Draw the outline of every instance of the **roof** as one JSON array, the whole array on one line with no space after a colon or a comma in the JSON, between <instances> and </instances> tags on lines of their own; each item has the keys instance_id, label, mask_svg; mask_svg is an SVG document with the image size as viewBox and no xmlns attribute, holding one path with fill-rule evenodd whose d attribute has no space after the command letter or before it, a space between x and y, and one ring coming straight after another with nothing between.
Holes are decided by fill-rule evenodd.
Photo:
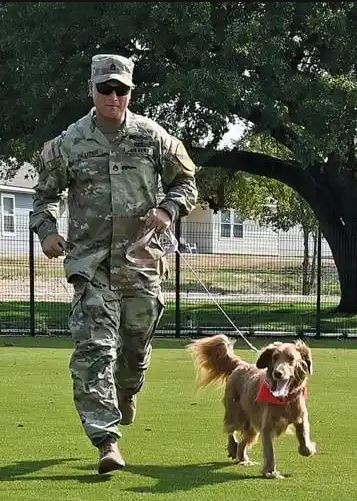
<instances>
[{"instance_id":1,"label":"roof","mask_svg":"<svg viewBox=\"0 0 357 501\"><path fill-rule=\"evenodd\" d=\"M0 190L12 191L11 190L13 187L16 192L17 188L21 188L21 191L29 190L31 192L37 182L37 175L34 171L32 164L26 163L21 166L13 177L9 179L6 178L6 166L5 168L5 172L1 172L0 168Z\"/></svg>"}]
</instances>

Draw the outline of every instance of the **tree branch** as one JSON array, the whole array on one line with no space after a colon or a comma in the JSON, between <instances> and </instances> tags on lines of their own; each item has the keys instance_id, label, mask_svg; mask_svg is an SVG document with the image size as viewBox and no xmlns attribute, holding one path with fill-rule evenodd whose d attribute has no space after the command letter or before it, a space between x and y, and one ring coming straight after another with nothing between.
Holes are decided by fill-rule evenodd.
<instances>
[{"instance_id":1,"label":"tree branch","mask_svg":"<svg viewBox=\"0 0 357 501\"><path fill-rule=\"evenodd\" d=\"M204 168L215 167L221 167L232 173L240 171L275 179L289 186L300 194L310 205L319 219L323 222L328 218L330 222L332 218L339 227L343 227L342 215L339 210L330 191L324 190L320 187L325 185L324 172L316 167L304 168L299 162L288 160L284 160L264 154L235 149L228 151L220 151L195 148L190 150L190 153L195 162Z\"/></svg>"},{"instance_id":2,"label":"tree branch","mask_svg":"<svg viewBox=\"0 0 357 501\"><path fill-rule=\"evenodd\" d=\"M269 130L269 134L275 139L286 147L290 149L292 143L297 140L297 135L291 128L284 124L280 124L274 127L267 127L265 124L264 114L264 110L258 107L254 107L247 116L247 120L255 125L258 130ZM238 110L233 110L233 113L239 115Z\"/></svg>"}]
</instances>

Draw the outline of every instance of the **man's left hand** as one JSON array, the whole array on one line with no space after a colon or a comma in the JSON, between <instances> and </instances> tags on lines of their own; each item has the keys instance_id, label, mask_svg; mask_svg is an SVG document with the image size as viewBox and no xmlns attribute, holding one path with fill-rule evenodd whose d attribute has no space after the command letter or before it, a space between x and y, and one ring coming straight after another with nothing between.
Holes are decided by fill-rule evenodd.
<instances>
[{"instance_id":1,"label":"man's left hand","mask_svg":"<svg viewBox=\"0 0 357 501\"><path fill-rule=\"evenodd\" d=\"M154 229L158 233L163 233L170 227L171 223L171 218L168 213L164 210L159 208L154 208L149 211L141 220L145 220L145 228L148 230Z\"/></svg>"}]
</instances>

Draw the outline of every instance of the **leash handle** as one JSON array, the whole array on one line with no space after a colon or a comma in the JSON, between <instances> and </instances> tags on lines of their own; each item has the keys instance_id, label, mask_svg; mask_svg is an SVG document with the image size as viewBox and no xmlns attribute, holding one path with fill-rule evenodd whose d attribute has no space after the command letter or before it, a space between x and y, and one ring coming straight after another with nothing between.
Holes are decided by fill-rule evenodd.
<instances>
[{"instance_id":1,"label":"leash handle","mask_svg":"<svg viewBox=\"0 0 357 501\"><path fill-rule=\"evenodd\" d=\"M160 259L164 256L170 253L176 252L178 249L178 244L177 240L173 234L170 229L166 230L167 235L171 245L167 246L163 245L165 251L157 258L139 258L135 256L135 252L139 249L145 249L148 244L149 244L155 233L155 229L151 229L138 240L132 244L128 246L126 253L127 260L134 264L139 265L146 265L154 263Z\"/></svg>"}]
</instances>

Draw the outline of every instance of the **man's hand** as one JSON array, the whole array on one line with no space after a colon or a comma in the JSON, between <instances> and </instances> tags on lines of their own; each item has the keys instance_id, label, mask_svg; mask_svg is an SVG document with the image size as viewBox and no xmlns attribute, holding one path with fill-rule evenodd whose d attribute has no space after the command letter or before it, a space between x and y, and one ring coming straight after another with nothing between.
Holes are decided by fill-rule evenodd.
<instances>
[{"instance_id":1,"label":"man's hand","mask_svg":"<svg viewBox=\"0 0 357 501\"><path fill-rule=\"evenodd\" d=\"M64 255L66 247L66 242L64 238L60 235L56 234L52 234L47 236L42 243L42 249L44 253L49 259L56 258L62 255Z\"/></svg>"},{"instance_id":2,"label":"man's hand","mask_svg":"<svg viewBox=\"0 0 357 501\"><path fill-rule=\"evenodd\" d=\"M170 227L171 223L171 218L168 213L164 210L159 208L152 209L141 219L145 221L145 228L148 230L154 229L158 233L163 233Z\"/></svg>"}]
</instances>

